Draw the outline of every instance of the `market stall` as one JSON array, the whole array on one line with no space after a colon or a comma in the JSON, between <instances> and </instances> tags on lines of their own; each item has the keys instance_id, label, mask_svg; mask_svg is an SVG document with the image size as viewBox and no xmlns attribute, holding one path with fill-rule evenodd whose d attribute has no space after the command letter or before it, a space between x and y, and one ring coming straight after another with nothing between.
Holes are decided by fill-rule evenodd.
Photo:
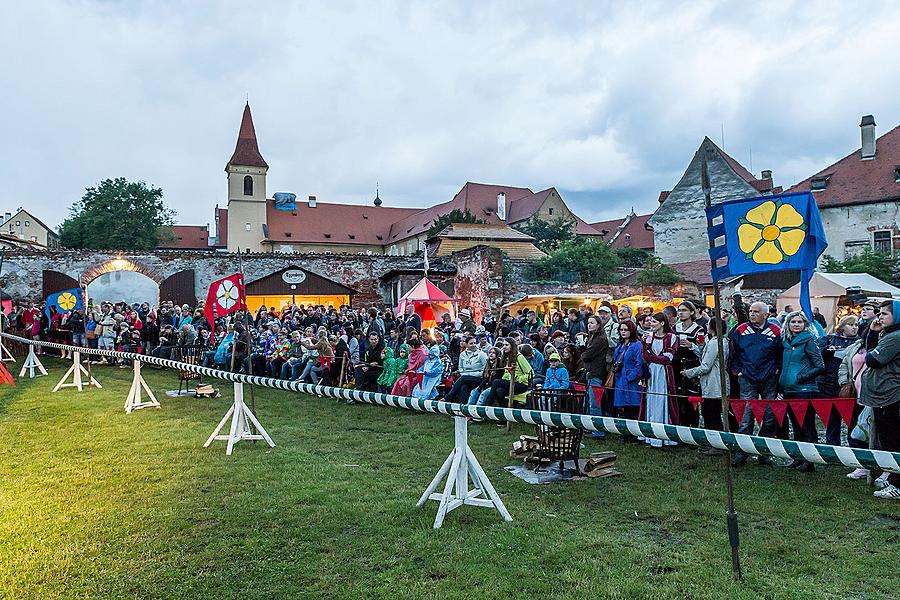
<instances>
[{"instance_id":1,"label":"market stall","mask_svg":"<svg viewBox=\"0 0 900 600\"><path fill-rule=\"evenodd\" d=\"M816 272L810 283L810 292L811 306L818 309L829 325L828 329L829 333L838 319L850 311L852 307L851 295L888 299L895 298L900 299L900 289L866 273L828 273ZM777 296L776 305L779 312L790 306L795 310L800 308L799 297L800 284L798 283Z\"/></svg>"},{"instance_id":2,"label":"market stall","mask_svg":"<svg viewBox=\"0 0 900 600\"><path fill-rule=\"evenodd\" d=\"M559 294L536 294L526 295L503 305L502 308L515 316L519 310L528 309L537 313L546 322L555 311L565 312L570 308L578 309L583 306L588 306L595 313L598 305L604 300L610 301L613 296L603 293L589 293L585 294L567 293Z\"/></svg>"},{"instance_id":3,"label":"market stall","mask_svg":"<svg viewBox=\"0 0 900 600\"><path fill-rule=\"evenodd\" d=\"M424 276L414 287L401 297L398 304L397 311L398 316L404 314L406 307L410 305L414 306L415 313L419 315L422 321L422 328L433 329L444 313L450 314L452 320L456 320L456 313L457 301L450 297Z\"/></svg>"}]
</instances>

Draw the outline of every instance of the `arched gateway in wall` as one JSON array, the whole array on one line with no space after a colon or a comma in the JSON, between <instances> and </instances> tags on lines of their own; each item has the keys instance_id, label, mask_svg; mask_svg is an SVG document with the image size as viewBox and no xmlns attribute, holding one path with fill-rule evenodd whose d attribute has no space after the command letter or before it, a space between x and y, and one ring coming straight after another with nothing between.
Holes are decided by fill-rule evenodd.
<instances>
[{"instance_id":1,"label":"arched gateway in wall","mask_svg":"<svg viewBox=\"0 0 900 600\"><path fill-rule=\"evenodd\" d=\"M159 301L171 301L177 304L188 304L195 307L197 301L194 290L195 280L195 271L191 269L181 270L167 277L163 274L139 260L128 258L115 258L98 262L87 267L77 279L68 274L58 271L48 269L42 270L42 297L67 289L79 287L85 289L94 280L104 274L119 271L129 271L142 274L156 282L159 287Z\"/></svg>"}]
</instances>

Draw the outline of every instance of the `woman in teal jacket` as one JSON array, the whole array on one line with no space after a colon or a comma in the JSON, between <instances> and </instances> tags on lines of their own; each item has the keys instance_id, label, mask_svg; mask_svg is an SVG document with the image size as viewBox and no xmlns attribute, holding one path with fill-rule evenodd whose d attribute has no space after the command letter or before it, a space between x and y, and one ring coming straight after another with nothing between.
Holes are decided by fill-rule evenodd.
<instances>
[{"instance_id":1,"label":"woman in teal jacket","mask_svg":"<svg viewBox=\"0 0 900 600\"><path fill-rule=\"evenodd\" d=\"M803 312L798 311L789 314L785 321L785 326L782 332L782 362L779 386L783 398L800 400L817 398L819 394L817 379L824 371L824 362L809 320ZM812 406L808 404L804 415L797 415L790 406L787 410L796 441L816 443L818 439ZM803 472L814 472L814 465L808 461L795 459L790 467Z\"/></svg>"}]
</instances>

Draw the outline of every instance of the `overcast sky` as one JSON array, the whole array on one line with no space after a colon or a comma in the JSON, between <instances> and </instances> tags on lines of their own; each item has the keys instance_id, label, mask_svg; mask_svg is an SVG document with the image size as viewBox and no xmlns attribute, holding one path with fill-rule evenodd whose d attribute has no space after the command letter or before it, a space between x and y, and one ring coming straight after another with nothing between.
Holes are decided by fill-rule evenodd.
<instances>
[{"instance_id":1,"label":"overcast sky","mask_svg":"<svg viewBox=\"0 0 900 600\"><path fill-rule=\"evenodd\" d=\"M386 206L425 206L449 199L466 181L509 184L538 190L555 185L578 214L589 221L654 210L659 190L673 187L706 134L727 151L755 173L772 168L777 184L789 186L859 147L859 116L874 113L880 135L900 123L900 12L896 2L692 3L677 7L675 2L380 2L105 2L36 0L3 4L0 43L4 55L0 165L3 211L23 206L53 226L59 223L86 188L109 176L139 179L162 188L180 223L203 224L212 220L213 207L226 201L224 166L234 148L243 104L248 94L262 153L270 166L267 192L290 191L327 202L371 202L377 181Z\"/></svg>"}]
</instances>

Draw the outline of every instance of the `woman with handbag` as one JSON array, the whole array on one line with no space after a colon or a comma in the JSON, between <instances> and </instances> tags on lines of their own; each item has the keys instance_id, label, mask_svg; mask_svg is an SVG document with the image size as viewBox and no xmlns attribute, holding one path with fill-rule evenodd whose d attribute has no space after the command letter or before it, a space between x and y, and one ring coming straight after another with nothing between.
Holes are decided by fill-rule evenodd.
<instances>
[{"instance_id":1,"label":"woman with handbag","mask_svg":"<svg viewBox=\"0 0 900 600\"><path fill-rule=\"evenodd\" d=\"M850 346L857 341L858 325L857 316L849 315L841 319L835 329L834 333L819 338L818 343L825 365L825 370L819 382L819 389L823 398L833 398L840 397L839 369ZM841 418L836 408L832 407L826 423L826 431L825 444L841 446Z\"/></svg>"},{"instance_id":2,"label":"woman with handbag","mask_svg":"<svg viewBox=\"0 0 900 600\"><path fill-rule=\"evenodd\" d=\"M613 367L608 374L606 384L606 394L613 394L613 406L617 416L627 419L637 419L639 414L642 390L641 386L644 367L642 352L642 345L637 332L637 328L634 322L630 320L624 320L619 323L619 340L614 353ZM633 436L623 436L623 442L634 442L638 439Z\"/></svg>"}]
</instances>

